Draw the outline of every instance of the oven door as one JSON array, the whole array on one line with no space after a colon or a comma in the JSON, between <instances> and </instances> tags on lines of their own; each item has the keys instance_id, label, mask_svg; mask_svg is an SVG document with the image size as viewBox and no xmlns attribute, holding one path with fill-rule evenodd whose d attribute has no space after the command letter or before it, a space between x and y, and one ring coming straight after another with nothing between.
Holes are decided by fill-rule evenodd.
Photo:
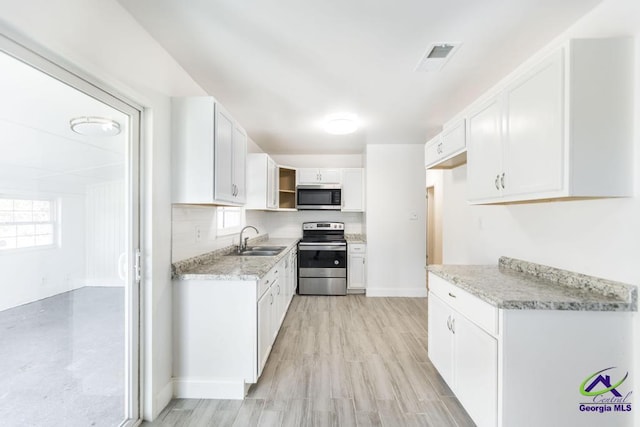
<instances>
[{"instance_id":1,"label":"oven door","mask_svg":"<svg viewBox=\"0 0 640 427\"><path fill-rule=\"evenodd\" d=\"M346 278L346 268L347 256L346 245L342 244L314 243L309 243L301 242L298 247L298 255L299 275L300 279L306 277L310 278L314 277L341 278Z\"/></svg>"}]
</instances>

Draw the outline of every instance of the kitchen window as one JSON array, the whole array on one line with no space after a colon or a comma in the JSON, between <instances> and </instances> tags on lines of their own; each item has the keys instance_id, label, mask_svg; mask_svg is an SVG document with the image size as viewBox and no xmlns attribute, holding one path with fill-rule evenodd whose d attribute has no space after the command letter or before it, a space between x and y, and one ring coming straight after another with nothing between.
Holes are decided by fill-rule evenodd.
<instances>
[{"instance_id":1,"label":"kitchen window","mask_svg":"<svg viewBox=\"0 0 640 427\"><path fill-rule=\"evenodd\" d=\"M242 227L244 212L242 208L238 207L217 207L217 236L239 233Z\"/></svg>"},{"instance_id":2,"label":"kitchen window","mask_svg":"<svg viewBox=\"0 0 640 427\"><path fill-rule=\"evenodd\" d=\"M28 199L0 197L0 251L5 251L18 249L52 247L56 241L55 212L55 201L50 199Z\"/></svg>"}]
</instances>

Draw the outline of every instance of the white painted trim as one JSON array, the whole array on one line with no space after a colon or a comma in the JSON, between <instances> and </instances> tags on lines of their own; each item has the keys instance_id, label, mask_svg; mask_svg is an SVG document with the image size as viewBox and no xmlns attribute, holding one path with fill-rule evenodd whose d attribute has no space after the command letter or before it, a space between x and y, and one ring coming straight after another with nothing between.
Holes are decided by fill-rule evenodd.
<instances>
[{"instance_id":1,"label":"white painted trim","mask_svg":"<svg viewBox=\"0 0 640 427\"><path fill-rule=\"evenodd\" d=\"M154 420L169 403L173 397L174 385L172 381L166 383L155 397L154 400L153 409L155 413L152 415Z\"/></svg>"},{"instance_id":2,"label":"white painted trim","mask_svg":"<svg viewBox=\"0 0 640 427\"><path fill-rule=\"evenodd\" d=\"M426 287L424 288L366 288L366 297L410 297L427 298L427 291Z\"/></svg>"},{"instance_id":3,"label":"white painted trim","mask_svg":"<svg viewBox=\"0 0 640 427\"><path fill-rule=\"evenodd\" d=\"M201 379L185 378L173 378L173 393L176 398L218 399L226 399L243 400L245 396L245 382L242 380Z\"/></svg>"}]
</instances>

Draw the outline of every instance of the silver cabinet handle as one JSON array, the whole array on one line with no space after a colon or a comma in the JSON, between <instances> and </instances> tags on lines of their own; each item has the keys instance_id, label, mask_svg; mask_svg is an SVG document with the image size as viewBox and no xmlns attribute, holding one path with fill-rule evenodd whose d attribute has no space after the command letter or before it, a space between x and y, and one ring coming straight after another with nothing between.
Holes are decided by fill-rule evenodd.
<instances>
[{"instance_id":1,"label":"silver cabinet handle","mask_svg":"<svg viewBox=\"0 0 640 427\"><path fill-rule=\"evenodd\" d=\"M276 294L280 295L281 289L280 290L280 285L277 286L278 290L278 293Z\"/></svg>"},{"instance_id":2,"label":"silver cabinet handle","mask_svg":"<svg viewBox=\"0 0 640 427\"><path fill-rule=\"evenodd\" d=\"M496 174L496 177L494 181L494 184L497 190L500 190L500 187L498 182L499 180L499 175L500 177L499 173L497 176Z\"/></svg>"},{"instance_id":3,"label":"silver cabinet handle","mask_svg":"<svg viewBox=\"0 0 640 427\"><path fill-rule=\"evenodd\" d=\"M455 318L453 318L451 324L451 330L453 334L457 333L455 331Z\"/></svg>"},{"instance_id":4,"label":"silver cabinet handle","mask_svg":"<svg viewBox=\"0 0 640 427\"><path fill-rule=\"evenodd\" d=\"M448 330L452 331L451 330L451 316L448 316L447 321L447 326Z\"/></svg>"},{"instance_id":5,"label":"silver cabinet handle","mask_svg":"<svg viewBox=\"0 0 640 427\"><path fill-rule=\"evenodd\" d=\"M505 186L505 173L503 172L501 176L500 183L501 181L501 186L504 190Z\"/></svg>"},{"instance_id":6,"label":"silver cabinet handle","mask_svg":"<svg viewBox=\"0 0 640 427\"><path fill-rule=\"evenodd\" d=\"M456 295L450 292L449 291L448 295L453 298L456 298Z\"/></svg>"}]
</instances>

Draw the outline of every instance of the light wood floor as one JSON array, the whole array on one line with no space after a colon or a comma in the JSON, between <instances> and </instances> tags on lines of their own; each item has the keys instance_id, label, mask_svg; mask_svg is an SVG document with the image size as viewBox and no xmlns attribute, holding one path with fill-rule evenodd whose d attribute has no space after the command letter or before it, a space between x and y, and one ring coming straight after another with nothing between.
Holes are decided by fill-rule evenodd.
<instances>
[{"instance_id":1,"label":"light wood floor","mask_svg":"<svg viewBox=\"0 0 640 427\"><path fill-rule=\"evenodd\" d=\"M367 298L363 296L351 295L343 297L295 296L260 380L250 390L245 401L174 399L153 424L144 422L143 426L325 426L473 426L473 423L428 359L427 354L427 298Z\"/></svg>"}]
</instances>

